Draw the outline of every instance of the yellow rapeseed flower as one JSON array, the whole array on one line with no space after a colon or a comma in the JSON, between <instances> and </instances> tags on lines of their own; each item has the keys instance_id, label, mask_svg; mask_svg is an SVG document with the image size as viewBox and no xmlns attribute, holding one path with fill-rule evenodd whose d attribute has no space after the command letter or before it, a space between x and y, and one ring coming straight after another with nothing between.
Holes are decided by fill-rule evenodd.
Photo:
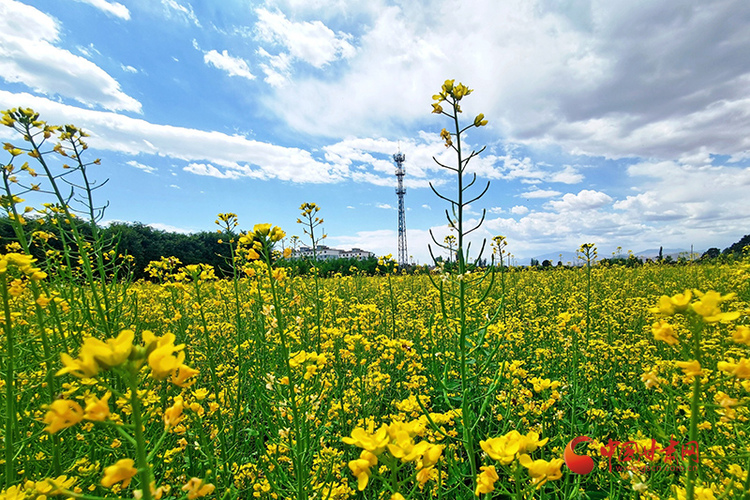
<instances>
[{"instance_id":1,"label":"yellow rapeseed flower","mask_svg":"<svg viewBox=\"0 0 750 500\"><path fill-rule=\"evenodd\" d=\"M122 459L117 461L114 465L105 468L103 477L100 484L108 489L116 483L122 483L123 488L129 485L133 477L137 474L137 470L134 466L134 460L130 459Z\"/></svg>"},{"instance_id":2,"label":"yellow rapeseed flower","mask_svg":"<svg viewBox=\"0 0 750 500\"><path fill-rule=\"evenodd\" d=\"M370 468L378 463L378 460L376 455L367 450L363 450L360 455L360 458L349 462L348 465L353 475L357 478L359 491L363 491L367 484L371 475L371 471Z\"/></svg>"},{"instance_id":3,"label":"yellow rapeseed flower","mask_svg":"<svg viewBox=\"0 0 750 500\"><path fill-rule=\"evenodd\" d=\"M48 410L44 418L44 423L48 425L44 429L47 433L53 434L61 430L72 426L80 422L83 418L84 412L82 407L75 401L64 399L57 399L52 404L45 406Z\"/></svg>"},{"instance_id":4,"label":"yellow rapeseed flower","mask_svg":"<svg viewBox=\"0 0 750 500\"><path fill-rule=\"evenodd\" d=\"M181 421L183 417L183 411L184 405L182 396L179 395L174 398L174 404L169 408L165 410L164 415L165 429L169 430L169 429L178 425Z\"/></svg>"},{"instance_id":5,"label":"yellow rapeseed flower","mask_svg":"<svg viewBox=\"0 0 750 500\"><path fill-rule=\"evenodd\" d=\"M185 357L184 348L184 344L174 345L175 335L171 333L167 333L163 337L157 338L152 336L154 340L151 342L156 344L156 348L148 355L148 363L152 371L152 377L157 380L162 380L171 375L182 366ZM144 332L144 340L146 336L146 332Z\"/></svg>"},{"instance_id":6,"label":"yellow rapeseed flower","mask_svg":"<svg viewBox=\"0 0 750 500\"><path fill-rule=\"evenodd\" d=\"M677 344L678 342L677 338L675 338L675 332L673 326L668 323L664 321L661 321L653 323L652 328L652 332L656 340L667 342L668 344L673 345Z\"/></svg>"},{"instance_id":7,"label":"yellow rapeseed flower","mask_svg":"<svg viewBox=\"0 0 750 500\"><path fill-rule=\"evenodd\" d=\"M703 375L700 363L696 360L692 360L688 361L676 361L675 364L680 368L681 368L685 375L690 377Z\"/></svg>"},{"instance_id":8,"label":"yellow rapeseed flower","mask_svg":"<svg viewBox=\"0 0 750 500\"><path fill-rule=\"evenodd\" d=\"M84 413L84 417L86 420L97 421L104 421L109 417L110 413L108 401L111 396L109 391L104 397L100 399L95 396L88 400Z\"/></svg>"},{"instance_id":9,"label":"yellow rapeseed flower","mask_svg":"<svg viewBox=\"0 0 750 500\"><path fill-rule=\"evenodd\" d=\"M641 374L641 380L645 385L647 389L661 385L657 375L657 374L654 370Z\"/></svg>"},{"instance_id":10,"label":"yellow rapeseed flower","mask_svg":"<svg viewBox=\"0 0 750 500\"><path fill-rule=\"evenodd\" d=\"M362 428L358 427L352 430L351 437L345 437L341 439L347 444L354 445L370 452L376 455L378 455L385 450L389 442L388 429L387 425L383 425L374 433L368 432Z\"/></svg>"},{"instance_id":11,"label":"yellow rapeseed flower","mask_svg":"<svg viewBox=\"0 0 750 500\"><path fill-rule=\"evenodd\" d=\"M723 296L719 293L714 291L709 291L703 294L696 290L696 294L700 299L691 305L693 311L702 317L704 321L708 323L721 322L727 322L736 320L740 315L739 311L722 312L720 308L720 304L733 298L735 294L731 293Z\"/></svg>"},{"instance_id":12,"label":"yellow rapeseed flower","mask_svg":"<svg viewBox=\"0 0 750 500\"><path fill-rule=\"evenodd\" d=\"M718 363L717 366L718 369L724 372L734 376L740 379L750 379L750 362L747 358L743 358L737 363L727 362L723 361Z\"/></svg>"},{"instance_id":13,"label":"yellow rapeseed flower","mask_svg":"<svg viewBox=\"0 0 750 500\"><path fill-rule=\"evenodd\" d=\"M489 439L485 441L480 441L480 446L492 459L496 460L505 465L509 464L520 454L533 451L547 443L548 438L540 440L538 433L532 431L525 436L520 434L517 430L513 430L503 436Z\"/></svg>"},{"instance_id":14,"label":"yellow rapeseed flower","mask_svg":"<svg viewBox=\"0 0 750 500\"><path fill-rule=\"evenodd\" d=\"M179 387L186 388L192 386L197 380L188 380L199 373L199 370L194 369L182 363L173 373L170 379L170 382Z\"/></svg>"},{"instance_id":15,"label":"yellow rapeseed flower","mask_svg":"<svg viewBox=\"0 0 750 500\"><path fill-rule=\"evenodd\" d=\"M545 484L547 481L560 479L562 476L561 468L565 460L557 458L550 461L541 460L533 460L526 454L519 456L519 463L523 466L528 469L529 474L532 478L533 483L538 488Z\"/></svg>"},{"instance_id":16,"label":"yellow rapeseed flower","mask_svg":"<svg viewBox=\"0 0 750 500\"><path fill-rule=\"evenodd\" d=\"M132 344L134 333L130 330L123 330L117 337L106 342L90 337L85 338L77 359L73 358L65 353L61 353L61 360L65 367L58 371L57 375L68 373L80 378L94 377L100 369L108 369L126 362L133 348Z\"/></svg>"},{"instance_id":17,"label":"yellow rapeseed flower","mask_svg":"<svg viewBox=\"0 0 750 500\"><path fill-rule=\"evenodd\" d=\"M743 325L739 325L735 331L732 336L732 340L735 342L750 345L750 327Z\"/></svg>"},{"instance_id":18,"label":"yellow rapeseed flower","mask_svg":"<svg viewBox=\"0 0 750 500\"><path fill-rule=\"evenodd\" d=\"M494 491L494 485L497 480L499 480L499 477L494 466L481 466L481 473L477 477L477 486L475 491L475 495L478 496Z\"/></svg>"},{"instance_id":19,"label":"yellow rapeseed flower","mask_svg":"<svg viewBox=\"0 0 750 500\"><path fill-rule=\"evenodd\" d=\"M209 483L204 483L204 481L198 478L192 477L181 489L187 493L188 500L192 500L209 495L214 492L215 488L213 484Z\"/></svg>"}]
</instances>

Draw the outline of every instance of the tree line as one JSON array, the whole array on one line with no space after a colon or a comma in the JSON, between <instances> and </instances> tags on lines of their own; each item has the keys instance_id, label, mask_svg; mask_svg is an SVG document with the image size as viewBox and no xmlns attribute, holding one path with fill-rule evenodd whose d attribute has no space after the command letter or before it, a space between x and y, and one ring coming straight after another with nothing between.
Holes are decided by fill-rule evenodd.
<instances>
[{"instance_id":1,"label":"tree line","mask_svg":"<svg viewBox=\"0 0 750 500\"><path fill-rule=\"evenodd\" d=\"M214 267L219 278L231 275L228 241L234 236L225 232L208 231L186 234L159 230L138 222L132 223L116 222L101 228L104 239L117 254L131 256L133 279L149 279L145 269L149 262L172 256L178 258L183 265L205 263ZM375 256L364 260L342 258L317 261L315 267L321 276L361 274L372 275L392 270L393 263L380 264ZM700 261L708 261L727 259L739 256L750 243L750 233L722 251L712 247L701 255ZM305 275L313 272L313 265L305 259L278 260L277 265L285 267L294 275ZM29 234L40 231L58 235L60 229L45 220L29 220L25 228ZM0 219L0 245L6 248L15 241L15 235L9 219L4 217ZM628 257L601 259L609 265L637 266L643 263L632 255ZM47 243L52 249L62 250L62 245L59 238L52 238ZM45 258L44 248L38 245L34 250L35 257L41 260ZM423 272L427 270L427 266L410 266L402 271ZM540 267L553 267L552 262L532 263ZM664 259L665 263L681 264L680 260ZM84 224L79 227L85 233L90 231L90 227Z\"/></svg>"}]
</instances>

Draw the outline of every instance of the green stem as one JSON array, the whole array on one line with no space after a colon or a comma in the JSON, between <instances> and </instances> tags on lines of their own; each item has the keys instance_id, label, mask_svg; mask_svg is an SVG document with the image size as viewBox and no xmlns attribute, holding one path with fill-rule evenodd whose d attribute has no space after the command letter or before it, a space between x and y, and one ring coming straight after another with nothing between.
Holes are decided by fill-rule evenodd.
<instances>
[{"instance_id":1,"label":"green stem","mask_svg":"<svg viewBox=\"0 0 750 500\"><path fill-rule=\"evenodd\" d=\"M39 286L36 281L30 280L31 289L35 304L35 316L42 344L44 356L44 362L46 370L45 378L50 401L54 400L56 396L56 386L51 364L52 357L49 339L45 326L44 313L41 306L36 302L40 295L40 291ZM16 208L15 204L11 203L8 210L12 216L12 222L13 229L20 245L25 254L32 255L29 243L23 228L18 222L20 218ZM60 461L60 436L54 433L51 440L52 452L53 472L59 476L62 472ZM13 197L8 178L8 171L3 169L3 179L5 190L9 199L13 200Z\"/></svg>"},{"instance_id":2,"label":"green stem","mask_svg":"<svg viewBox=\"0 0 750 500\"><path fill-rule=\"evenodd\" d=\"M689 432L689 441L697 443L698 431L699 409L701 390L701 375L696 375L693 380L693 384L691 406L691 414ZM703 325L702 319L698 318L693 320L693 351L694 359L700 363L701 357L701 337ZM694 500L695 496L695 487L697 467L688 467L688 471L686 489L686 500Z\"/></svg>"},{"instance_id":3,"label":"green stem","mask_svg":"<svg viewBox=\"0 0 750 500\"><path fill-rule=\"evenodd\" d=\"M472 430L471 399L469 393L469 375L467 365L467 344L466 303L466 285L464 281L464 275L466 271L466 265L464 249L463 214L463 173L464 169L462 153L461 136L461 131L458 119L458 103L454 99L453 104L454 110L453 114L454 124L456 132L457 170L457 225L458 240L456 254L458 268L459 290L459 330L460 368L461 385L463 440L464 447L467 453L472 478L477 478L477 467L475 457L475 448Z\"/></svg>"},{"instance_id":4,"label":"green stem","mask_svg":"<svg viewBox=\"0 0 750 500\"><path fill-rule=\"evenodd\" d=\"M150 485L151 483L151 474L150 467L147 456L142 417L142 409L140 400L138 394L138 371L135 366L131 366L129 372L129 383L131 394L131 403L133 422L135 429L136 453L136 460L138 468L138 473L142 494L143 500L152 500Z\"/></svg>"},{"instance_id":5,"label":"green stem","mask_svg":"<svg viewBox=\"0 0 750 500\"><path fill-rule=\"evenodd\" d=\"M208 331L208 324L205 315L199 281L201 276L197 275L194 278L196 296L196 300L199 306L199 311L207 358L212 381L213 391L216 397L216 402L220 404L217 410L219 431L219 438L222 456L223 481L226 485L231 479L231 475L229 469L228 447L226 441L225 431L226 427L222 410L223 405L219 398L221 391L221 387L218 377L214 360L212 354L211 343Z\"/></svg>"},{"instance_id":6,"label":"green stem","mask_svg":"<svg viewBox=\"0 0 750 500\"><path fill-rule=\"evenodd\" d=\"M15 446L15 439L14 424L16 420L15 403L14 362L15 350L14 352L15 340L11 320L11 314L5 272L0 275L0 292L2 295L4 315L4 319L3 328L5 333L7 344L6 389L6 411L5 434L5 488L9 487L14 484L15 480L14 462Z\"/></svg>"},{"instance_id":7,"label":"green stem","mask_svg":"<svg viewBox=\"0 0 750 500\"><path fill-rule=\"evenodd\" d=\"M387 271L390 301L392 332L391 339L396 339L396 322L395 317L396 315L395 310L396 308L395 303L395 299L392 284L391 278L391 274Z\"/></svg>"},{"instance_id":8,"label":"green stem","mask_svg":"<svg viewBox=\"0 0 750 500\"><path fill-rule=\"evenodd\" d=\"M305 450L303 438L309 439L309 436L303 436L301 432L300 417L294 385L292 369L290 362L290 354L281 304L276 287L273 275L273 269L270 259L270 249L264 254L274 305L274 309L281 346L281 353L284 360L284 366L288 380L287 389L287 395L292 412L294 431L289 433L289 447L293 454L292 461L294 474L297 484L297 500L306 500L307 492L305 488L305 477L303 473L303 454Z\"/></svg>"}]
</instances>

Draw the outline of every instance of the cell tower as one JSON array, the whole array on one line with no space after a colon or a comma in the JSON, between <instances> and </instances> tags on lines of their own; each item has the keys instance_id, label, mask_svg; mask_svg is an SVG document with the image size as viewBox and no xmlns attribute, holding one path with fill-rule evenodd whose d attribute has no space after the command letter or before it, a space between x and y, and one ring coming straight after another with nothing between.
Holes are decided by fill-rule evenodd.
<instances>
[{"instance_id":1,"label":"cell tower","mask_svg":"<svg viewBox=\"0 0 750 500\"><path fill-rule=\"evenodd\" d=\"M393 159L396 163L397 167L395 172L398 182L396 192L398 199L398 262L399 266L404 266L408 265L407 243L405 217L404 197L406 190L403 184L403 180L405 173L403 163L405 160L405 155L399 151L398 153L393 155Z\"/></svg>"}]
</instances>

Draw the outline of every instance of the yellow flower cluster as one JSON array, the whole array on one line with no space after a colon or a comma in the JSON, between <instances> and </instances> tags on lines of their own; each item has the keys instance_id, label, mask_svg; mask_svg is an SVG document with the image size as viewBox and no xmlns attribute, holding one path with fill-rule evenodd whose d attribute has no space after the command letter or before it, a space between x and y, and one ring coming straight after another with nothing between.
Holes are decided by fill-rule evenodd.
<instances>
[{"instance_id":1,"label":"yellow flower cluster","mask_svg":"<svg viewBox=\"0 0 750 500\"><path fill-rule=\"evenodd\" d=\"M82 491L77 487L71 490L76 481L75 478L63 475L55 478L46 478L39 481L34 481L28 480L21 484L11 486L0 494L0 500L23 500L30 499L43 500L47 497L68 494L69 492L78 493Z\"/></svg>"},{"instance_id":2,"label":"yellow flower cluster","mask_svg":"<svg viewBox=\"0 0 750 500\"><path fill-rule=\"evenodd\" d=\"M358 488L361 492L366 486L372 474L371 468L377 465L379 457L386 451L394 458L399 460L403 463L414 462L417 471L416 478L421 485L428 481L432 467L436 464L442 453L444 446L431 443L423 440L415 444L414 438L424 431L424 424L418 420L408 422L394 422L389 425L384 424L375 432L359 427L352 430L351 437L345 437L341 439L347 444L354 445L363 449L359 459L350 461L349 468L358 481Z\"/></svg>"},{"instance_id":3,"label":"yellow flower cluster","mask_svg":"<svg viewBox=\"0 0 750 500\"><path fill-rule=\"evenodd\" d=\"M85 338L77 359L65 353L60 354L64 367L57 372L57 376L69 373L79 378L88 378L96 376L100 369L106 370L122 364L127 361L133 349L134 332L130 330L124 330L115 338L104 341L91 337Z\"/></svg>"},{"instance_id":4,"label":"yellow flower cluster","mask_svg":"<svg viewBox=\"0 0 750 500\"><path fill-rule=\"evenodd\" d=\"M124 330L115 338L104 341L91 337L86 337L76 359L65 353L61 353L61 360L65 367L58 371L57 375L69 373L79 378L87 378L94 377L101 370L107 370L121 365L128 361L133 361L138 368L146 361L151 369L151 376L157 380L162 380L169 376L172 383L181 387L189 386L187 380L199 372L184 365L184 344L174 345L175 337L173 333L168 333L161 337L157 337L151 331L145 330L142 335L144 346L133 347L134 334L133 330Z\"/></svg>"},{"instance_id":5,"label":"yellow flower cluster","mask_svg":"<svg viewBox=\"0 0 750 500\"><path fill-rule=\"evenodd\" d=\"M30 280L37 281L47 278L47 274L40 269L33 266L33 263L37 261L32 256L18 253L9 253L4 255L0 255L0 275L4 275L7 273L9 266L13 266L19 269L24 274L28 276Z\"/></svg>"},{"instance_id":6,"label":"yellow flower cluster","mask_svg":"<svg viewBox=\"0 0 750 500\"><path fill-rule=\"evenodd\" d=\"M319 355L314 352L307 352L301 349L301 351L293 353L290 356L289 366L293 369L302 366L306 367L305 368L304 380L309 380L313 378L319 370L320 370L326 365L328 358L323 354Z\"/></svg>"},{"instance_id":7,"label":"yellow flower cluster","mask_svg":"<svg viewBox=\"0 0 750 500\"><path fill-rule=\"evenodd\" d=\"M564 462L561 458L557 458L550 461L540 460L532 460L528 454L543 446L548 442L548 438L539 439L539 434L533 431L523 435L515 429L504 435L479 442L481 447L489 457L503 465L508 465L517 459L519 464L527 469L534 485L538 488L544 485L547 481L560 479L562 475L561 468ZM495 466L482 466L482 471L477 477L477 486L475 490L476 496L494 491L494 484L499 478Z\"/></svg>"},{"instance_id":8,"label":"yellow flower cluster","mask_svg":"<svg viewBox=\"0 0 750 500\"><path fill-rule=\"evenodd\" d=\"M708 323L725 322L730 322L738 319L740 315L739 311L722 312L720 306L721 304L730 300L736 297L734 293L723 295L715 291L709 291L705 293L698 290L685 290L684 293L680 293L671 297L664 295L660 297L658 305L650 310L652 313L663 316L672 316L676 314L685 314L690 311L700 316L704 322ZM693 298L697 299L690 303Z\"/></svg>"}]
</instances>

